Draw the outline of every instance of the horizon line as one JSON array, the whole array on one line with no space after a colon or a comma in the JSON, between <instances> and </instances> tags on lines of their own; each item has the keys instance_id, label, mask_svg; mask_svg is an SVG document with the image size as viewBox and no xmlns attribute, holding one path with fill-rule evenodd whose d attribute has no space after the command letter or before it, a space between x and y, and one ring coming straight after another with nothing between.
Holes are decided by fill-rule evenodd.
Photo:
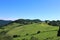
<instances>
[{"instance_id":1,"label":"horizon line","mask_svg":"<svg viewBox=\"0 0 60 40\"><path fill-rule=\"evenodd\" d=\"M18 18L14 19L0 19L1 20L10 20L14 21L20 19L29 19L27 18ZM60 20L60 19L43 19L45 20L40 19L38 20L43 20L41 21L47 20L51 20L49 21L56 20ZM30 17L30 20L38 19L38 18L35 18L31 19Z\"/></svg>"}]
</instances>

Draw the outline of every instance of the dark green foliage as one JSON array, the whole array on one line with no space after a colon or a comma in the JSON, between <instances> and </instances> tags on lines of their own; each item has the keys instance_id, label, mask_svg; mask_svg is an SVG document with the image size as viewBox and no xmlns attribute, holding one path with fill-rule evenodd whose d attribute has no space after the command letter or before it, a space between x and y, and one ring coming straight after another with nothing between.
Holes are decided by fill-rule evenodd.
<instances>
[{"instance_id":1,"label":"dark green foliage","mask_svg":"<svg viewBox=\"0 0 60 40\"><path fill-rule=\"evenodd\" d=\"M57 20L57 25L60 26L60 20Z\"/></svg>"},{"instance_id":2,"label":"dark green foliage","mask_svg":"<svg viewBox=\"0 0 60 40\"><path fill-rule=\"evenodd\" d=\"M60 27L59 25L59 29L57 35L58 36L60 36Z\"/></svg>"},{"instance_id":3,"label":"dark green foliage","mask_svg":"<svg viewBox=\"0 0 60 40\"><path fill-rule=\"evenodd\" d=\"M20 35L13 35L13 39L14 38L20 37Z\"/></svg>"},{"instance_id":4,"label":"dark green foliage","mask_svg":"<svg viewBox=\"0 0 60 40\"><path fill-rule=\"evenodd\" d=\"M50 21L49 20L45 20L45 23L49 23Z\"/></svg>"},{"instance_id":5,"label":"dark green foliage","mask_svg":"<svg viewBox=\"0 0 60 40\"><path fill-rule=\"evenodd\" d=\"M30 22L30 20L28 19L20 19L13 21L17 23L23 24L26 25L24 24L29 24Z\"/></svg>"},{"instance_id":6,"label":"dark green foliage","mask_svg":"<svg viewBox=\"0 0 60 40\"><path fill-rule=\"evenodd\" d=\"M39 39L33 36L29 39L32 40L37 40Z\"/></svg>"},{"instance_id":7,"label":"dark green foliage","mask_svg":"<svg viewBox=\"0 0 60 40\"><path fill-rule=\"evenodd\" d=\"M53 20L54 21L49 21L48 24L54 26L60 26L60 20L55 21ZM47 22L47 21L46 20L46 22Z\"/></svg>"},{"instance_id":8,"label":"dark green foliage","mask_svg":"<svg viewBox=\"0 0 60 40\"><path fill-rule=\"evenodd\" d=\"M58 26L56 21L51 21L47 24L54 26Z\"/></svg>"},{"instance_id":9,"label":"dark green foliage","mask_svg":"<svg viewBox=\"0 0 60 40\"><path fill-rule=\"evenodd\" d=\"M42 21L38 19L34 19L33 21L32 19L32 22L37 23L42 22Z\"/></svg>"},{"instance_id":10,"label":"dark green foliage","mask_svg":"<svg viewBox=\"0 0 60 40\"><path fill-rule=\"evenodd\" d=\"M27 32L26 36L29 35Z\"/></svg>"},{"instance_id":11,"label":"dark green foliage","mask_svg":"<svg viewBox=\"0 0 60 40\"><path fill-rule=\"evenodd\" d=\"M36 33L39 34L41 32L39 31Z\"/></svg>"}]
</instances>

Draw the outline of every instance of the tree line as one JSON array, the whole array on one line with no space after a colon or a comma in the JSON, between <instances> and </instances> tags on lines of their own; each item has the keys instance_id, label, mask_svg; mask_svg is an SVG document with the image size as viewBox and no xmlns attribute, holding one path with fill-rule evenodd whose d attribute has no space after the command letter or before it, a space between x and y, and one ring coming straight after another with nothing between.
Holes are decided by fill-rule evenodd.
<instances>
[{"instance_id":1,"label":"tree line","mask_svg":"<svg viewBox=\"0 0 60 40\"><path fill-rule=\"evenodd\" d=\"M60 26L60 20L56 20L55 22L55 20L49 21L50 20L45 20L45 24L46 23L49 25L56 26Z\"/></svg>"},{"instance_id":2,"label":"tree line","mask_svg":"<svg viewBox=\"0 0 60 40\"><path fill-rule=\"evenodd\" d=\"M48 24L49 25L56 26L60 26L60 20L51 20L53 21L47 20L43 21L38 19L32 19L34 20L26 19L19 19L14 21L12 22L14 22L22 24L27 24L38 23L43 23L44 22Z\"/></svg>"},{"instance_id":3,"label":"tree line","mask_svg":"<svg viewBox=\"0 0 60 40\"><path fill-rule=\"evenodd\" d=\"M17 19L19 20L12 21L9 23L5 25L4 25L2 26L6 26L6 25L11 24L15 22L15 23L19 23L24 25L36 23L43 23L44 22L48 24L49 25L56 26L60 26L60 20L51 20L53 21L47 20L43 21L39 19L32 19L34 20L28 19ZM0 28L1 28L1 27L0 26Z\"/></svg>"},{"instance_id":4,"label":"tree line","mask_svg":"<svg viewBox=\"0 0 60 40\"><path fill-rule=\"evenodd\" d=\"M14 21L12 22L14 22L22 24L28 24L37 23L41 23L42 21L38 19L31 20L29 19L19 19Z\"/></svg>"}]
</instances>

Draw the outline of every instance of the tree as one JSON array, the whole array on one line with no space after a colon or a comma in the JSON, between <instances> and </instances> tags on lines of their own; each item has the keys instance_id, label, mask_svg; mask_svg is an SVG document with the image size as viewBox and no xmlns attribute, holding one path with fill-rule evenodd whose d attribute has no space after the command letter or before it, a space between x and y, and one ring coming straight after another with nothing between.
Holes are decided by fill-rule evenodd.
<instances>
[{"instance_id":1,"label":"tree","mask_svg":"<svg viewBox=\"0 0 60 40\"><path fill-rule=\"evenodd\" d=\"M59 29L57 35L58 36L60 36L60 27L59 25Z\"/></svg>"},{"instance_id":2,"label":"tree","mask_svg":"<svg viewBox=\"0 0 60 40\"><path fill-rule=\"evenodd\" d=\"M53 21L55 20L51 21L47 24L54 26L58 26L57 23L57 21Z\"/></svg>"},{"instance_id":3,"label":"tree","mask_svg":"<svg viewBox=\"0 0 60 40\"><path fill-rule=\"evenodd\" d=\"M57 35L58 36L60 36L60 21L58 21L59 23L58 22L59 29Z\"/></svg>"},{"instance_id":4,"label":"tree","mask_svg":"<svg viewBox=\"0 0 60 40\"><path fill-rule=\"evenodd\" d=\"M49 23L50 21L49 20L45 20L45 23Z\"/></svg>"}]
</instances>

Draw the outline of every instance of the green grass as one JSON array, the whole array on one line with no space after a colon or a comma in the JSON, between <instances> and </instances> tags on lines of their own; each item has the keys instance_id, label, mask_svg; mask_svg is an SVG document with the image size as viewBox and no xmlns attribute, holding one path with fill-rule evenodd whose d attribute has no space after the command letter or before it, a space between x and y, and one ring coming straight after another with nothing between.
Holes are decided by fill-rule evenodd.
<instances>
[{"instance_id":1,"label":"green grass","mask_svg":"<svg viewBox=\"0 0 60 40\"><path fill-rule=\"evenodd\" d=\"M18 26L22 24L17 23L13 23L11 24L10 24L6 26L4 26L4 30L8 31L11 30L16 27L20 27Z\"/></svg>"},{"instance_id":2,"label":"green grass","mask_svg":"<svg viewBox=\"0 0 60 40\"><path fill-rule=\"evenodd\" d=\"M58 40L59 39L60 40L59 36L58 38L57 35L58 27L56 26L52 26L48 25L45 23L37 24L39 23L35 23L33 24L25 25L13 28L14 29L8 28L5 29L10 29L8 33L7 34L12 36L15 35L19 35L21 36L13 39L14 40L21 40L25 38L26 39L30 40L32 36L33 36L39 39L40 40ZM38 34L35 34L39 31L42 31ZM14 26L18 25L17 26L21 24L14 24ZM10 24L9 26L11 26ZM26 35L27 34L29 35Z\"/></svg>"}]
</instances>

